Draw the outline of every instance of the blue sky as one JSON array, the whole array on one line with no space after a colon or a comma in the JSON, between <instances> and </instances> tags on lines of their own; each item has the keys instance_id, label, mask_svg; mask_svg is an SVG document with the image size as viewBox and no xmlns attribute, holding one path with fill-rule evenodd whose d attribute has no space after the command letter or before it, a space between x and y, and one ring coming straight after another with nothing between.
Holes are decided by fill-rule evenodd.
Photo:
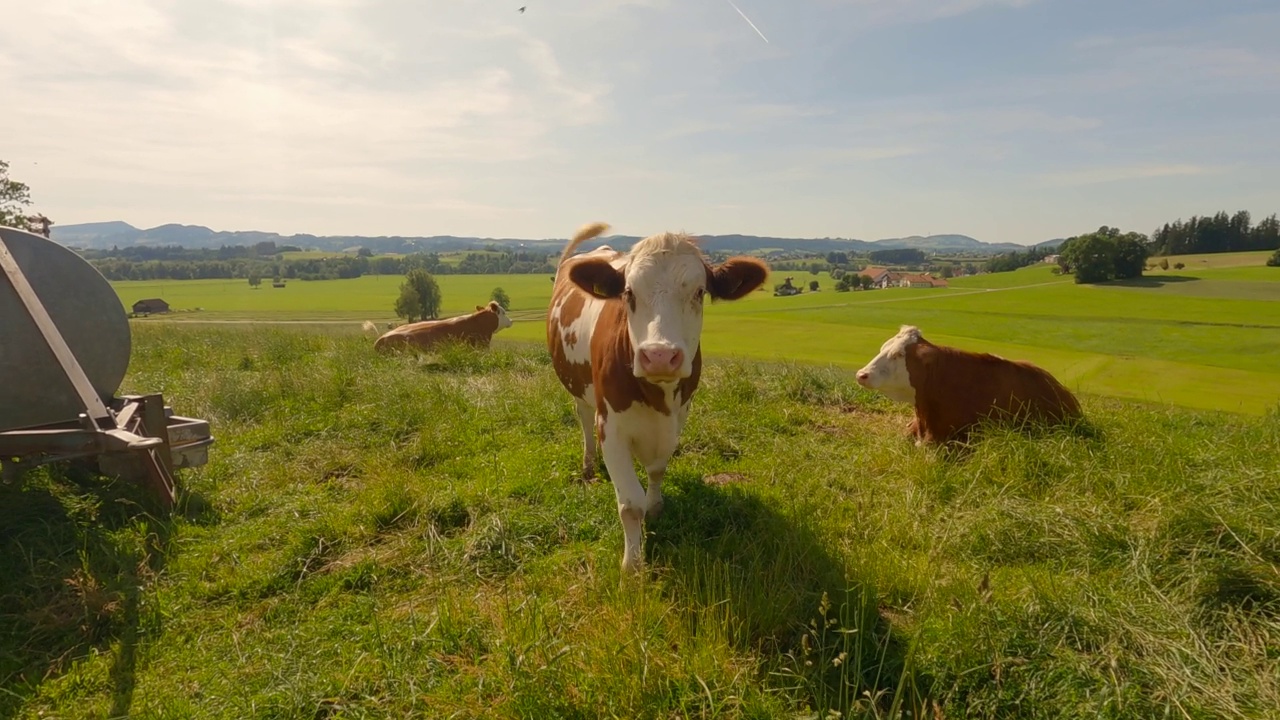
<instances>
[{"instance_id":1,"label":"blue sky","mask_svg":"<svg viewBox=\"0 0 1280 720\"><path fill-rule=\"evenodd\" d=\"M0 92L8 100L0 114L0 157L11 161L11 176L30 184L38 207L60 224L120 219L145 227L168 222L292 233L564 237L584 222L603 219L623 234L665 231L872 238L962 232L988 242L1031 243L1111 225L1144 232L1178 217L1247 208L1257 219L1280 208L1280 5L1258 0L734 0L769 40L762 39L726 0L43 0L9 8L0 30Z\"/></svg>"}]
</instances>

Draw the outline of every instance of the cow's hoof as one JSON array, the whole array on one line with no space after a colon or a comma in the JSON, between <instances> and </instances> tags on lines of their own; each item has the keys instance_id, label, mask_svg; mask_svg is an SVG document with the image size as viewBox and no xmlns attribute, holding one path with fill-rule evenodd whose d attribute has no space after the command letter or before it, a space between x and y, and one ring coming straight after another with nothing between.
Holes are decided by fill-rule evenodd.
<instances>
[{"instance_id":1,"label":"cow's hoof","mask_svg":"<svg viewBox=\"0 0 1280 720\"><path fill-rule=\"evenodd\" d=\"M646 513L645 515L647 520L653 520L657 518L662 514L664 507L664 500L659 500L659 501L650 505L646 509Z\"/></svg>"},{"instance_id":2,"label":"cow's hoof","mask_svg":"<svg viewBox=\"0 0 1280 720\"><path fill-rule=\"evenodd\" d=\"M577 479L577 482L583 485L588 485L596 483L599 479L594 472L582 472Z\"/></svg>"}]
</instances>

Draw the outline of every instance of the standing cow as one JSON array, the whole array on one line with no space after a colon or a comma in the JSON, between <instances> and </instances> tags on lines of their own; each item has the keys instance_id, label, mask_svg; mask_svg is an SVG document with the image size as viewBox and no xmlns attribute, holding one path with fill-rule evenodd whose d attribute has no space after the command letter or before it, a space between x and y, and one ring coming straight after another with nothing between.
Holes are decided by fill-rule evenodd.
<instances>
[{"instance_id":1,"label":"standing cow","mask_svg":"<svg viewBox=\"0 0 1280 720\"><path fill-rule=\"evenodd\" d=\"M909 429L919 444L966 440L973 426L985 419L1020 421L1060 422L1081 417L1079 404L1071 392L1046 371L1028 362L1008 360L994 355L935 345L924 339L917 327L904 325L897 334L884 343L878 355L856 374L857 382L864 387L879 391L894 400L915 405L915 418Z\"/></svg>"},{"instance_id":2,"label":"standing cow","mask_svg":"<svg viewBox=\"0 0 1280 720\"><path fill-rule=\"evenodd\" d=\"M381 352L398 349L414 348L420 350L426 350L444 341L451 340L479 347L488 347L496 331L513 326L503 307L495 301L490 301L487 306L476 306L475 313L442 320L432 320L402 325L386 332L375 341L374 349ZM372 323L365 322L365 329L374 329Z\"/></svg>"},{"instance_id":3,"label":"standing cow","mask_svg":"<svg viewBox=\"0 0 1280 720\"><path fill-rule=\"evenodd\" d=\"M559 262L548 317L548 345L556 374L575 401L583 437L583 478L594 478L598 443L615 490L626 542L622 562L624 572L638 571L641 555L641 524L644 516L654 517L662 510L662 477L676 446L698 384L702 361L700 342L705 298L732 300L748 295L766 280L769 268L759 259L738 256L712 267L688 235L671 233L656 234L637 242L628 254L606 247L571 257L576 246L607 231L608 225L598 223L585 226L567 245ZM648 493L640 483L634 464L638 459L648 474Z\"/></svg>"}]
</instances>

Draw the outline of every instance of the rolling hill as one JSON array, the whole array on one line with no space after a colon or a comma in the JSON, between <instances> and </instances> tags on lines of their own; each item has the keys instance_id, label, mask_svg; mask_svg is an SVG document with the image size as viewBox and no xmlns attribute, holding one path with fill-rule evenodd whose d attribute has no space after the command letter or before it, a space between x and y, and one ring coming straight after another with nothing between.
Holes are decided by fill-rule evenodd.
<instances>
[{"instance_id":1,"label":"rolling hill","mask_svg":"<svg viewBox=\"0 0 1280 720\"><path fill-rule=\"evenodd\" d=\"M319 236L307 234L287 235L257 231L220 231L197 225L167 224L147 229L138 228L122 220L57 226L52 229L52 239L65 245L87 249L148 245L199 248L254 244L267 241L309 249L338 251L358 245L379 253L441 252L474 249L493 246L546 248L550 252L563 246L564 239L479 238L445 235L423 236ZM767 248L785 251L825 252L840 251L866 252L881 249L915 248L928 251L991 254L1026 249L1023 245L1008 243L986 243L965 235L951 234L889 238L872 241L838 238L782 238L737 234L704 236L702 245L709 251L746 252ZM639 237L618 235L601 238L585 248L606 244L622 249L630 247Z\"/></svg>"}]
</instances>

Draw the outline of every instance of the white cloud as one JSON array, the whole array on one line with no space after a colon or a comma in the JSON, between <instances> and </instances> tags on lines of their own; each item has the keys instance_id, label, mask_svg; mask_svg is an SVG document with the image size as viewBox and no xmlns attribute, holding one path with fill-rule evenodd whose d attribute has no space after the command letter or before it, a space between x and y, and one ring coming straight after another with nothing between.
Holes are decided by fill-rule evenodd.
<instances>
[{"instance_id":1,"label":"white cloud","mask_svg":"<svg viewBox=\"0 0 1280 720\"><path fill-rule=\"evenodd\" d=\"M58 223L121 218L141 225L172 221L285 232L403 234L444 232L538 237L569 231L585 218L606 217L622 232L646 233L670 224L754 233L880 236L952 231L1039 240L1060 232L1024 230L1101 213L1098 203L1167 207L1248 187L1259 196L1275 187L1267 173L1280 151L1272 128L1280 62L1272 40L1280 15L1233 18L1229 11L1197 11L1195 20L1159 19L1169 29L1132 36L1116 23L1109 36L1079 37L1103 0L1034 5L1034 0L804 0L794 5L734 0L770 38L766 46L723 0L567 0L531 4L525 15L492 0L44 0L12 4L0 29L0 87L11 101L0 114L0 152ZM968 13L994 35L1033 32L1040 50L940 36L941 28L916 25ZM1159 177L1174 178L1154 200L1147 189ZM1044 192L1052 185L1085 188L1073 193ZM1045 26L1048 14L1072 20Z\"/></svg>"},{"instance_id":2,"label":"white cloud","mask_svg":"<svg viewBox=\"0 0 1280 720\"><path fill-rule=\"evenodd\" d=\"M935 21L989 8L1010 9L1028 6L1038 0L827 0L832 3L850 7L855 10L863 27L905 24Z\"/></svg>"},{"instance_id":3,"label":"white cloud","mask_svg":"<svg viewBox=\"0 0 1280 720\"><path fill-rule=\"evenodd\" d=\"M0 137L15 138L49 170L104 182L154 185L155 193L137 200L156 218L167 194L201 194L264 204L292 197L304 205L316 198L351 197L355 203L396 202L479 215L499 209L474 197L446 196L462 190L451 164L511 164L559 153L553 134L604 120L607 86L566 72L549 43L511 26L490 31L447 16L440 22L383 38L366 13L375 5L354 0L302 1L235 0L178 6L158 0L46 1L15 6L0 29L0 84L9 96L28 99L0 113ZM221 20L217 27L200 23L182 13L203 13Z\"/></svg>"},{"instance_id":4,"label":"white cloud","mask_svg":"<svg viewBox=\"0 0 1280 720\"><path fill-rule=\"evenodd\" d=\"M1185 176L1196 176L1221 172L1221 168L1201 165L1172 163L1162 164L1106 166L1043 174L1040 179L1051 186L1079 186L1128 181Z\"/></svg>"}]
</instances>

